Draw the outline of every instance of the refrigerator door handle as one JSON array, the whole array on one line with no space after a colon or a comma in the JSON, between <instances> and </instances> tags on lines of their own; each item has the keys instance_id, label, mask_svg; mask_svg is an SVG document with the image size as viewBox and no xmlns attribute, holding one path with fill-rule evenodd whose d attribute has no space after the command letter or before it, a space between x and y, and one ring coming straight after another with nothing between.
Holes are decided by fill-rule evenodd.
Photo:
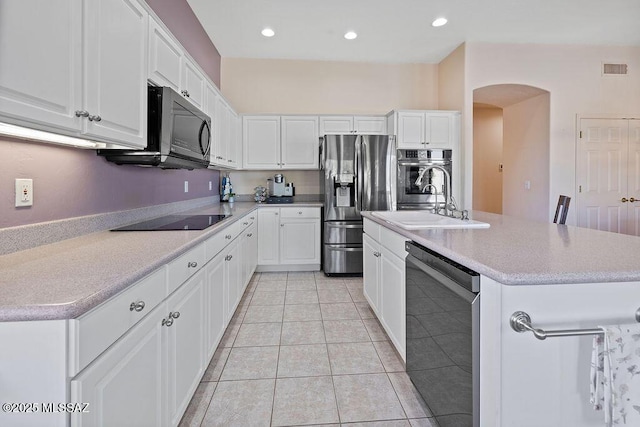
<instances>
[{"instance_id":1,"label":"refrigerator door handle","mask_svg":"<svg viewBox=\"0 0 640 427\"><path fill-rule=\"evenodd\" d=\"M361 214L362 182L363 178L361 160L361 145L358 136L355 143L355 168L356 178L355 176L356 184L356 190L354 196L354 203L356 212L359 216Z\"/></svg>"}]
</instances>

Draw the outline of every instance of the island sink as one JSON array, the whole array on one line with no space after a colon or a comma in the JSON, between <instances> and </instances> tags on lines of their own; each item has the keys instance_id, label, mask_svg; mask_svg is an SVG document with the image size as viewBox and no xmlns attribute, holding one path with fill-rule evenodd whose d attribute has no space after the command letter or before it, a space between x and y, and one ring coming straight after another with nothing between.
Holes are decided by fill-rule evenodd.
<instances>
[{"instance_id":1,"label":"island sink","mask_svg":"<svg viewBox=\"0 0 640 427\"><path fill-rule=\"evenodd\" d=\"M489 228L491 224L472 220L464 220L457 218L440 215L425 211L375 211L370 214L406 230L413 230L439 228L451 229L464 228Z\"/></svg>"}]
</instances>

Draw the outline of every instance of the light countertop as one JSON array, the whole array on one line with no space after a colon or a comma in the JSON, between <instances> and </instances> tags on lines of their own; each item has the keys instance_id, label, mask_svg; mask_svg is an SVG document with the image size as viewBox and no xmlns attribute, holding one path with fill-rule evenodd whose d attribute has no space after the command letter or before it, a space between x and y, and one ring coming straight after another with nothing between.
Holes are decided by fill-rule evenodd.
<instances>
[{"instance_id":1,"label":"light countertop","mask_svg":"<svg viewBox=\"0 0 640 427\"><path fill-rule=\"evenodd\" d=\"M470 214L471 219L489 223L491 228L479 229L449 229L405 230L364 211L363 216L490 278L507 285L522 285L640 281L640 238L636 237L572 226L530 221L473 210Z\"/></svg>"},{"instance_id":2,"label":"light countertop","mask_svg":"<svg viewBox=\"0 0 640 427\"><path fill-rule=\"evenodd\" d=\"M232 204L224 203L179 213L196 214L233 214L229 218L204 230L142 232L97 232L66 240L0 256L0 321L71 319L78 317L134 283L225 228L259 206L277 207L302 206L321 207L323 203L307 202L280 205L272 204L257 204L253 202L237 202Z\"/></svg>"}]
</instances>

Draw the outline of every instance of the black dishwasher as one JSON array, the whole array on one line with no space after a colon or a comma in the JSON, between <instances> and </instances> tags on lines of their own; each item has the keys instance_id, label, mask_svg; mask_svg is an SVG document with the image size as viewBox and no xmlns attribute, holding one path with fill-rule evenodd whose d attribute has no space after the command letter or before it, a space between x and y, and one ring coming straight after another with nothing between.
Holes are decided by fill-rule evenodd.
<instances>
[{"instance_id":1,"label":"black dishwasher","mask_svg":"<svg viewBox=\"0 0 640 427\"><path fill-rule=\"evenodd\" d=\"M406 369L407 373L441 427L479 427L479 331L480 311L479 274L441 255L415 243L409 241L405 246L408 253L406 260Z\"/></svg>"}]
</instances>

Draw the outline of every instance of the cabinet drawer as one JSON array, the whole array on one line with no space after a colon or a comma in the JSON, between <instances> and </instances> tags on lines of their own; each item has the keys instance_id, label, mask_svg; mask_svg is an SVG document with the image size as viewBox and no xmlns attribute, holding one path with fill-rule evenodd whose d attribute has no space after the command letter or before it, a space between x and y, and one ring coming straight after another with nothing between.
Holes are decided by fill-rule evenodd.
<instances>
[{"instance_id":1,"label":"cabinet drawer","mask_svg":"<svg viewBox=\"0 0 640 427\"><path fill-rule=\"evenodd\" d=\"M373 221L366 218L363 219L364 232L368 235L373 239L379 242L380 240L380 231L382 227Z\"/></svg>"},{"instance_id":2,"label":"cabinet drawer","mask_svg":"<svg viewBox=\"0 0 640 427\"><path fill-rule=\"evenodd\" d=\"M380 238L378 241L387 249L395 254L395 255L404 260L406 256L405 243L408 239L403 236L396 233L384 227L379 227L380 231Z\"/></svg>"},{"instance_id":3,"label":"cabinet drawer","mask_svg":"<svg viewBox=\"0 0 640 427\"><path fill-rule=\"evenodd\" d=\"M192 275L205 265L205 244L203 243L190 250L173 261L168 264L168 293L170 294L174 291Z\"/></svg>"},{"instance_id":4,"label":"cabinet drawer","mask_svg":"<svg viewBox=\"0 0 640 427\"><path fill-rule=\"evenodd\" d=\"M131 327L154 309L167 295L165 268L162 267L124 291L77 319L71 321L73 331L74 327L78 356L76 370L71 366L71 375L80 371L111 345Z\"/></svg>"},{"instance_id":5,"label":"cabinet drawer","mask_svg":"<svg viewBox=\"0 0 640 427\"><path fill-rule=\"evenodd\" d=\"M286 218L290 219L295 218L320 218L320 209L315 207L301 207L297 208L291 207L292 208L286 207L288 208L281 208L281 218Z\"/></svg>"}]
</instances>

